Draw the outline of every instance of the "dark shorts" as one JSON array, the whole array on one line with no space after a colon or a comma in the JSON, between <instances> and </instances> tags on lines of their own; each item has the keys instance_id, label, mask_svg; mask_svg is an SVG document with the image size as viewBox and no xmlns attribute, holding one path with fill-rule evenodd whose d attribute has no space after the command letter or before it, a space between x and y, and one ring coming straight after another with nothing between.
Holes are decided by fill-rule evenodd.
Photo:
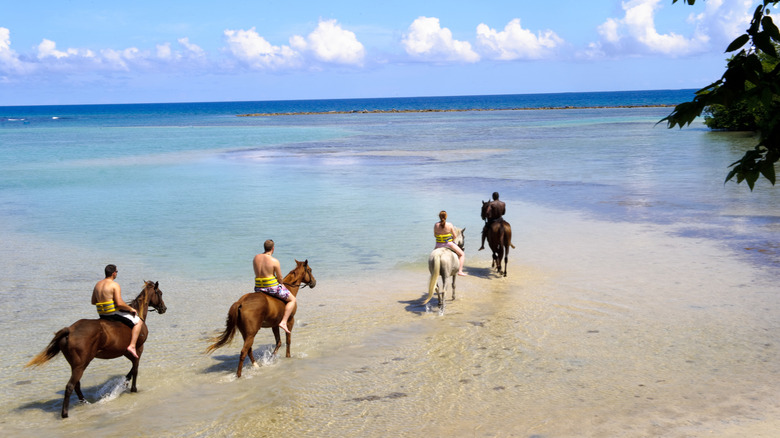
<instances>
[{"instance_id":1,"label":"dark shorts","mask_svg":"<svg viewBox=\"0 0 780 438\"><path fill-rule=\"evenodd\" d=\"M116 314L112 314L110 315L100 315L100 318L105 320L121 322L131 328L133 328L135 324L130 320L122 316Z\"/></svg>"}]
</instances>

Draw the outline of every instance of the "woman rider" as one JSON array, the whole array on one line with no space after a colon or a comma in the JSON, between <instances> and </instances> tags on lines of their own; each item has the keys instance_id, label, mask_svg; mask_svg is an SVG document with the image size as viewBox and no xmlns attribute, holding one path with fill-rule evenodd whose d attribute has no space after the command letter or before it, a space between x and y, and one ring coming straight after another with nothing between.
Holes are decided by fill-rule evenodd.
<instances>
[{"instance_id":1,"label":"woman rider","mask_svg":"<svg viewBox=\"0 0 780 438\"><path fill-rule=\"evenodd\" d=\"M457 275L462 276L468 275L463 272L463 266L465 258L465 255L462 249L455 244L453 240L456 233L453 225L446 222L447 215L446 211L441 211L439 214L440 221L434 224L434 234L436 241L436 248L447 247L457 254L459 262L459 269Z\"/></svg>"}]
</instances>

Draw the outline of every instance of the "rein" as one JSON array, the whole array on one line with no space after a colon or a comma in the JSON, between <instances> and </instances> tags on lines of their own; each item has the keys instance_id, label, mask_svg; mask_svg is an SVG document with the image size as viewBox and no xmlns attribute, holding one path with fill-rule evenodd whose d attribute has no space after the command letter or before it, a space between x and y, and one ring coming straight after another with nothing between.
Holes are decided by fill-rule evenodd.
<instances>
[{"instance_id":1,"label":"rein","mask_svg":"<svg viewBox=\"0 0 780 438\"><path fill-rule=\"evenodd\" d=\"M310 284L302 282L306 272L305 269L303 273L300 277L299 283L298 284L298 288L301 289L307 286ZM295 280L284 281L287 279L285 277L282 282L283 285L287 286L288 290L289 289L296 286L291 282ZM291 276L295 271L291 272L293 273L289 273L287 277Z\"/></svg>"},{"instance_id":2,"label":"rein","mask_svg":"<svg viewBox=\"0 0 780 438\"><path fill-rule=\"evenodd\" d=\"M140 308L142 304L146 306L146 313L151 312L156 312L157 309L149 305L150 297L146 283L143 290L135 299L130 302L129 306L134 308L137 312L138 317L144 322L146 318L142 314L142 309ZM144 303L141 303L140 299L143 294L146 298ZM154 289L152 293L157 292Z\"/></svg>"}]
</instances>

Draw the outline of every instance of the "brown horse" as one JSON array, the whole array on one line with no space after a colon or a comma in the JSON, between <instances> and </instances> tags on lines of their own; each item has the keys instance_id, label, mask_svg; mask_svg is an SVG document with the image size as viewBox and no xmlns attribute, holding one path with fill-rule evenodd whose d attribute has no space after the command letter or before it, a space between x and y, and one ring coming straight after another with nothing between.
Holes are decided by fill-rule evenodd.
<instances>
[{"instance_id":1,"label":"brown horse","mask_svg":"<svg viewBox=\"0 0 780 438\"><path fill-rule=\"evenodd\" d=\"M507 276L507 269L509 248L515 248L511 241L512 237L511 225L503 219L487 218L487 210L490 202L482 201L482 208L481 215L482 219L487 221L485 233L492 253L492 267L495 267L500 275ZM504 268L502 272L502 257L504 260Z\"/></svg>"},{"instance_id":2,"label":"brown horse","mask_svg":"<svg viewBox=\"0 0 780 438\"><path fill-rule=\"evenodd\" d=\"M137 392L136 382L139 362L143 351L143 345L149 333L145 323L137 340L136 347L138 358L133 357L126 347L130 344L131 329L120 322L101 319L81 319L70 326L59 330L46 348L32 359L25 367L42 365L61 352L71 366L71 376L66 386L61 414L63 418L67 418L71 393L75 391L81 403L86 402L80 386L80 380L86 368L94 358L105 359L112 359L123 356L132 361L132 368L126 376L126 381L132 380L131 392ZM157 282L146 281L143 290L129 305L138 311L138 315L145 321L150 307L162 315L167 309Z\"/></svg>"},{"instance_id":3,"label":"brown horse","mask_svg":"<svg viewBox=\"0 0 780 438\"><path fill-rule=\"evenodd\" d=\"M248 356L253 366L258 367L252 352L252 347L255 336L262 327L271 328L275 337L276 345L272 355L276 354L281 345L280 331L279 324L283 318L285 303L281 300L270 296L264 293L255 292L244 295L230 307L226 320L226 328L222 334L208 341L215 342L207 348L206 353L210 353L217 349L230 343L235 335L236 327L241 332L244 342L240 355L237 371L237 377L241 377L242 369L245 358ZM314 288L316 285L316 281L308 264L308 260L301 262L296 260L296 267L282 280L286 288L296 297L301 284ZM286 332L286 357L290 357L291 334ZM292 331L294 324L295 308L288 320L288 329Z\"/></svg>"}]
</instances>

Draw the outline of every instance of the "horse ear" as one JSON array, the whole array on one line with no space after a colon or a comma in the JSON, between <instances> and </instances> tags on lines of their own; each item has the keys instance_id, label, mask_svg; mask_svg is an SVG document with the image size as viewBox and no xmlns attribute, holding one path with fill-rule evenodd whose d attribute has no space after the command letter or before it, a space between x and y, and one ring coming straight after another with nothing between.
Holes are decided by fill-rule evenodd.
<instances>
[{"instance_id":1,"label":"horse ear","mask_svg":"<svg viewBox=\"0 0 780 438\"><path fill-rule=\"evenodd\" d=\"M155 289L157 289L159 285L159 281L155 282Z\"/></svg>"},{"instance_id":2,"label":"horse ear","mask_svg":"<svg viewBox=\"0 0 780 438\"><path fill-rule=\"evenodd\" d=\"M308 260L307 258L304 262L304 266L308 266Z\"/></svg>"}]
</instances>

